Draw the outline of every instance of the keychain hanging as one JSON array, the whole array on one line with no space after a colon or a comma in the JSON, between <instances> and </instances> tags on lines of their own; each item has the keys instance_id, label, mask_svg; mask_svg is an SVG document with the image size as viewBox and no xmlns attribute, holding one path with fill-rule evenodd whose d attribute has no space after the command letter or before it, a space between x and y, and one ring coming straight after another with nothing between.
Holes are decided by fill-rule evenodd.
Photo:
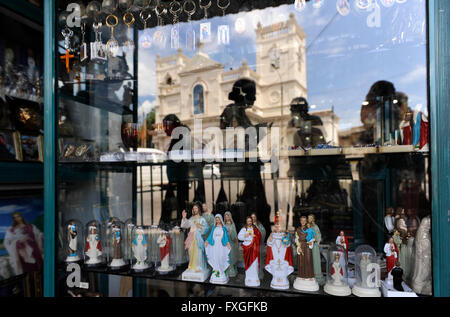
<instances>
[{"instance_id":1,"label":"keychain hanging","mask_svg":"<svg viewBox=\"0 0 450 317\"><path fill-rule=\"evenodd\" d=\"M70 46L70 39L73 35L73 31L69 28L66 25L66 28L60 33L62 34L64 38L64 42L65 54L61 56L60 57L61 60L65 62L66 69L67 73L70 73L70 59L75 58L75 54L69 54L73 51L72 50Z\"/></svg>"},{"instance_id":2,"label":"keychain hanging","mask_svg":"<svg viewBox=\"0 0 450 317\"><path fill-rule=\"evenodd\" d=\"M86 23L82 23L81 26L82 42L80 46L80 60L81 62L85 61L88 57L87 50L87 44L85 40L85 38L86 30L85 32L86 27Z\"/></svg>"},{"instance_id":3,"label":"keychain hanging","mask_svg":"<svg viewBox=\"0 0 450 317\"><path fill-rule=\"evenodd\" d=\"M107 58L104 45L102 42L100 28L102 27L102 23L100 22L94 22L93 24L93 28L95 35L95 41L92 43L90 43L91 49L91 60L96 60L105 61Z\"/></svg>"},{"instance_id":4,"label":"keychain hanging","mask_svg":"<svg viewBox=\"0 0 450 317\"><path fill-rule=\"evenodd\" d=\"M217 5L222 11L224 17L226 13L226 9L231 5L230 0L225 0L225 1L224 5L221 5L221 0L217 0Z\"/></svg>"},{"instance_id":5,"label":"keychain hanging","mask_svg":"<svg viewBox=\"0 0 450 317\"><path fill-rule=\"evenodd\" d=\"M106 19L105 21L107 26L110 28L111 32L111 37L106 44L106 48L108 56L116 56L117 53L119 49L119 45L117 40L115 39L114 34L114 29L118 24L118 19L116 15L110 14Z\"/></svg>"},{"instance_id":6,"label":"keychain hanging","mask_svg":"<svg viewBox=\"0 0 450 317\"><path fill-rule=\"evenodd\" d=\"M171 48L174 49L179 49L179 26L178 22L179 20L179 16L182 11L182 7L180 3L178 1L174 0L170 3L169 11L173 16L173 25L171 29Z\"/></svg>"},{"instance_id":7,"label":"keychain hanging","mask_svg":"<svg viewBox=\"0 0 450 317\"><path fill-rule=\"evenodd\" d=\"M163 16L167 14L167 8L164 6L160 4L157 4L154 9L155 13L156 13L158 22L158 26L163 26L164 24L164 20Z\"/></svg>"},{"instance_id":8,"label":"keychain hanging","mask_svg":"<svg viewBox=\"0 0 450 317\"><path fill-rule=\"evenodd\" d=\"M196 36L194 28L192 26L191 19L192 15L196 12L196 5L194 1L193 0L189 0L184 3L183 8L184 12L187 14L188 18L189 26L187 31L186 32L186 49L191 51L195 49L196 43ZM192 9L188 10L188 7L189 3L192 7Z\"/></svg>"},{"instance_id":9,"label":"keychain hanging","mask_svg":"<svg viewBox=\"0 0 450 317\"><path fill-rule=\"evenodd\" d=\"M131 26L134 24L135 20L133 13L129 12L128 12L123 15L123 21L127 28L128 29L127 34L128 39L127 40L123 45L124 50L130 52L135 48L134 42L132 39Z\"/></svg>"},{"instance_id":10,"label":"keychain hanging","mask_svg":"<svg viewBox=\"0 0 450 317\"><path fill-rule=\"evenodd\" d=\"M206 1L202 0L200 0L199 3L200 8L203 10L204 10L204 19L208 19L208 10L211 6L212 5L212 1L211 0L207 0L207 2L208 3L204 4Z\"/></svg>"},{"instance_id":11,"label":"keychain hanging","mask_svg":"<svg viewBox=\"0 0 450 317\"><path fill-rule=\"evenodd\" d=\"M140 13L140 17L143 22L144 22L144 31L142 36L140 36L139 42L140 46L144 48L148 48L152 46L151 36L148 34L147 29L147 22L151 17L151 11L149 7L145 7Z\"/></svg>"}]
</instances>

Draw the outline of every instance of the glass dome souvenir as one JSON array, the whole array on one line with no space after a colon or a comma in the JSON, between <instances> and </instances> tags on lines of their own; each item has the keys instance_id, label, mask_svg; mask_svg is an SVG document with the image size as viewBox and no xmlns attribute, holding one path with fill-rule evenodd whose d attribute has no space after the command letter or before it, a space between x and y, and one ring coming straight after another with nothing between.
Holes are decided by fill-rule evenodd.
<instances>
[{"instance_id":1,"label":"glass dome souvenir","mask_svg":"<svg viewBox=\"0 0 450 317\"><path fill-rule=\"evenodd\" d=\"M151 225L149 229L148 234L149 242L148 240L149 246L149 259L150 263L158 263L160 259L160 253L159 248L157 242L158 236L159 238L160 229L155 225Z\"/></svg>"},{"instance_id":2,"label":"glass dome souvenir","mask_svg":"<svg viewBox=\"0 0 450 317\"><path fill-rule=\"evenodd\" d=\"M334 245L329 248L327 256L327 280L324 289L325 292L331 295L338 296L347 296L351 294L351 290L348 284L347 277L347 270L348 264L347 255L344 248L338 245Z\"/></svg>"},{"instance_id":3,"label":"glass dome souvenir","mask_svg":"<svg viewBox=\"0 0 450 317\"><path fill-rule=\"evenodd\" d=\"M135 230L136 226L136 222L134 218L129 218L131 219L126 220L124 224L124 236L125 244L124 255L125 261L131 265L135 262L132 262L135 260L132 251L132 243L134 238L133 231Z\"/></svg>"},{"instance_id":4,"label":"glass dome souvenir","mask_svg":"<svg viewBox=\"0 0 450 317\"><path fill-rule=\"evenodd\" d=\"M124 259L124 225L120 220L115 220L111 222L111 225L108 231L109 233L107 237L109 246L109 249L107 254L108 258L108 266L112 269L120 269L127 265Z\"/></svg>"},{"instance_id":5,"label":"glass dome souvenir","mask_svg":"<svg viewBox=\"0 0 450 317\"><path fill-rule=\"evenodd\" d=\"M156 271L160 274L166 274L174 270L175 268L172 261L171 252L171 248L172 240L168 231L163 230L159 229L158 234L156 242L159 249L159 259L158 263L159 263L156 267Z\"/></svg>"},{"instance_id":6,"label":"glass dome souvenir","mask_svg":"<svg viewBox=\"0 0 450 317\"><path fill-rule=\"evenodd\" d=\"M65 223L64 227L66 232L65 233L64 250L65 262L69 263L73 262L77 262L83 259L83 253L82 255L83 245L83 234L82 225L80 221L75 219L71 219Z\"/></svg>"},{"instance_id":7,"label":"glass dome souvenir","mask_svg":"<svg viewBox=\"0 0 450 317\"><path fill-rule=\"evenodd\" d=\"M85 234L86 240L84 257L85 259L85 265L90 266L97 266L103 264L103 260L102 235L102 226L98 221L94 220L87 223L85 227Z\"/></svg>"},{"instance_id":8,"label":"glass dome souvenir","mask_svg":"<svg viewBox=\"0 0 450 317\"><path fill-rule=\"evenodd\" d=\"M379 288L380 284L380 270L379 266L377 262L377 256L375 250L371 246L367 245L360 245L355 251L355 267L356 279L355 284L352 289L353 294L359 297L380 297L381 295Z\"/></svg>"},{"instance_id":9,"label":"glass dome souvenir","mask_svg":"<svg viewBox=\"0 0 450 317\"><path fill-rule=\"evenodd\" d=\"M149 261L149 246L148 231L146 227L140 226L134 226L131 235L132 239L130 243L130 247L132 256L131 263L131 268L136 272L142 272L150 268Z\"/></svg>"},{"instance_id":10,"label":"glass dome souvenir","mask_svg":"<svg viewBox=\"0 0 450 317\"><path fill-rule=\"evenodd\" d=\"M185 234L181 229L180 227L176 226L169 230L169 234L172 241L171 246L171 255L173 259L173 263L178 266L179 266L188 262L188 254L184 246Z\"/></svg>"}]
</instances>

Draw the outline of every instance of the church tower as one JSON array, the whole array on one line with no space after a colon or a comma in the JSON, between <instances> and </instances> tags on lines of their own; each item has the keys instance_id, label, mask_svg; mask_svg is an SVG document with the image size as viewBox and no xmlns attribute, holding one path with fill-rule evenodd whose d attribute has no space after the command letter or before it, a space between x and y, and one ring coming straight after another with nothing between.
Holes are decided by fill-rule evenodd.
<instances>
[{"instance_id":1,"label":"church tower","mask_svg":"<svg viewBox=\"0 0 450 317\"><path fill-rule=\"evenodd\" d=\"M259 23L256 32L256 36L257 54L256 58L257 66L257 72L261 79L261 97L268 101L263 104L259 110L264 113L264 117L269 118L278 118L282 115L285 121L290 114L289 105L293 98L302 96L307 98L306 59L306 35L303 29L297 22L293 13L291 13L288 20L283 22L263 27Z\"/></svg>"}]
</instances>

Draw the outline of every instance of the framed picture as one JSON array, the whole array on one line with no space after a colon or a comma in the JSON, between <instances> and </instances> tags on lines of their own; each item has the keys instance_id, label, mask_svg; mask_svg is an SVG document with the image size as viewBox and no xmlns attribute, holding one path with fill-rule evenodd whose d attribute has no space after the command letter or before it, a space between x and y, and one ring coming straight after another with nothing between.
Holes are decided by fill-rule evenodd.
<instances>
[{"instance_id":1,"label":"framed picture","mask_svg":"<svg viewBox=\"0 0 450 317\"><path fill-rule=\"evenodd\" d=\"M32 135L22 134L20 136L21 148L22 160L25 161L43 162L43 140L42 135Z\"/></svg>"},{"instance_id":2,"label":"framed picture","mask_svg":"<svg viewBox=\"0 0 450 317\"><path fill-rule=\"evenodd\" d=\"M21 161L22 159L21 153L21 149L19 137L19 133L14 131L4 130L0 130L0 161L17 161L15 160Z\"/></svg>"}]
</instances>

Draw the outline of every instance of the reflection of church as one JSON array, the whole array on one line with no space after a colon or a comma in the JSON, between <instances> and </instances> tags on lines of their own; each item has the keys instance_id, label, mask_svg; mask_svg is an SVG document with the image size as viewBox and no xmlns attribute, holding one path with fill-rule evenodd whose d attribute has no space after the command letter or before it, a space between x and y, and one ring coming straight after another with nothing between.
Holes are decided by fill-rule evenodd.
<instances>
[{"instance_id":1,"label":"reflection of church","mask_svg":"<svg viewBox=\"0 0 450 317\"><path fill-rule=\"evenodd\" d=\"M256 71L249 67L245 60L238 69L225 71L223 65L213 60L200 49L194 57L190 58L184 55L180 49L177 54L166 57L157 56L156 65L157 81L156 122L161 122L164 117L169 114L176 114L182 122L192 129L194 119L202 119L203 129L212 126L219 127L220 116L226 106L232 102L228 100L228 95L235 81L241 78L251 79L256 82L257 95L255 105L246 112L253 123L274 122L274 126L279 126L281 117L285 126L290 118L290 103L293 98L302 96L307 98L306 61L306 34L292 14L287 21L269 26L263 27L259 24L256 30ZM321 117L324 124L322 128L325 138L333 144L338 144L338 117L330 110L312 113ZM157 148L164 150L168 149L169 138L160 136L153 139Z\"/></svg>"}]
</instances>

